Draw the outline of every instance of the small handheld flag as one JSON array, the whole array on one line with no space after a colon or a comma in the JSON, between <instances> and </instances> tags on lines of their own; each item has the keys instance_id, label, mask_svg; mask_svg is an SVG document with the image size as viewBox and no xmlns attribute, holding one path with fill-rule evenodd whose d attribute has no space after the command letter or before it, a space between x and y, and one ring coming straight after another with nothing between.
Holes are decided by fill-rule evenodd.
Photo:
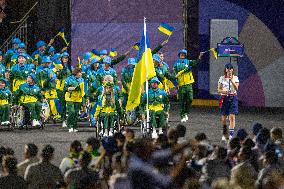
<instances>
[{"instance_id":1,"label":"small handheld flag","mask_svg":"<svg viewBox=\"0 0 284 189\"><path fill-rule=\"evenodd\" d=\"M135 43L132 47L134 49L138 51L139 49L140 43L139 42Z\"/></svg>"},{"instance_id":2,"label":"small handheld flag","mask_svg":"<svg viewBox=\"0 0 284 189\"><path fill-rule=\"evenodd\" d=\"M80 57L78 55L78 62L77 67L80 68L82 67Z\"/></svg>"},{"instance_id":3,"label":"small handheld flag","mask_svg":"<svg viewBox=\"0 0 284 189\"><path fill-rule=\"evenodd\" d=\"M117 56L117 52L116 48L111 48L110 55L109 53L110 57L116 57Z\"/></svg>"},{"instance_id":4,"label":"small handheld flag","mask_svg":"<svg viewBox=\"0 0 284 189\"><path fill-rule=\"evenodd\" d=\"M166 23L162 22L162 24L161 22L158 28L159 31L169 36L171 36L173 32L174 28L174 27L171 26Z\"/></svg>"},{"instance_id":5,"label":"small handheld flag","mask_svg":"<svg viewBox=\"0 0 284 189\"><path fill-rule=\"evenodd\" d=\"M65 37L64 28L61 28L56 36L59 36L63 39L67 46L69 45L69 44L66 39Z\"/></svg>"},{"instance_id":6,"label":"small handheld flag","mask_svg":"<svg viewBox=\"0 0 284 189\"><path fill-rule=\"evenodd\" d=\"M213 54L216 60L218 59L218 55L216 49L214 48L210 48L210 50Z\"/></svg>"}]
</instances>

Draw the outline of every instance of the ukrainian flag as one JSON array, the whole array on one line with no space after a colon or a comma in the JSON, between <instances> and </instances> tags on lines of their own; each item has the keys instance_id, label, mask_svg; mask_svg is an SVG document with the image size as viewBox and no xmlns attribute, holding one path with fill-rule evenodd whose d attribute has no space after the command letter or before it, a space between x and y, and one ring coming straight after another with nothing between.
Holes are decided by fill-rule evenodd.
<instances>
[{"instance_id":1,"label":"ukrainian flag","mask_svg":"<svg viewBox=\"0 0 284 189\"><path fill-rule=\"evenodd\" d=\"M139 49L137 56L137 62L138 62L135 66L131 84L130 89L130 91L126 107L126 111L132 110L138 106L139 106L140 102L141 92L143 87L146 80L146 76L148 75L148 80L156 75L152 57L148 35L146 31L146 23L144 26L144 31L141 38Z\"/></svg>"},{"instance_id":2,"label":"ukrainian flag","mask_svg":"<svg viewBox=\"0 0 284 189\"><path fill-rule=\"evenodd\" d=\"M172 35L174 29L175 28L171 26L166 23L162 22L158 28L158 30L167 35L170 36Z\"/></svg>"},{"instance_id":3,"label":"ukrainian flag","mask_svg":"<svg viewBox=\"0 0 284 189\"><path fill-rule=\"evenodd\" d=\"M66 39L65 37L64 28L61 28L58 34L56 35L59 36L63 39L66 44L66 45L70 45L69 44Z\"/></svg>"},{"instance_id":4,"label":"ukrainian flag","mask_svg":"<svg viewBox=\"0 0 284 189\"><path fill-rule=\"evenodd\" d=\"M50 110L52 114L52 115L56 115L63 112L62 111L62 110L59 99L57 98L53 99L50 99L49 104L50 102Z\"/></svg>"},{"instance_id":5,"label":"ukrainian flag","mask_svg":"<svg viewBox=\"0 0 284 189\"><path fill-rule=\"evenodd\" d=\"M117 56L117 52L116 48L111 48L110 55L109 53L110 57L116 57Z\"/></svg>"}]
</instances>

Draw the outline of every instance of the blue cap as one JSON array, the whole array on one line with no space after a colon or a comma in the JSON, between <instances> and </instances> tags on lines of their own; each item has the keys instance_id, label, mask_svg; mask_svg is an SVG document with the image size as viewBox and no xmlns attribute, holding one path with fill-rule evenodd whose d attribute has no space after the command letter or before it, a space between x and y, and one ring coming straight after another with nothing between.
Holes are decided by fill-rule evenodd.
<instances>
[{"instance_id":1,"label":"blue cap","mask_svg":"<svg viewBox=\"0 0 284 189\"><path fill-rule=\"evenodd\" d=\"M52 46L51 45L48 51L48 53L55 52L55 48Z\"/></svg>"},{"instance_id":2,"label":"blue cap","mask_svg":"<svg viewBox=\"0 0 284 189\"><path fill-rule=\"evenodd\" d=\"M128 61L128 65L136 65L137 63L135 58L129 58Z\"/></svg>"},{"instance_id":3,"label":"blue cap","mask_svg":"<svg viewBox=\"0 0 284 189\"><path fill-rule=\"evenodd\" d=\"M36 84L37 79L35 74L33 73L29 74L29 75L33 80Z\"/></svg>"},{"instance_id":4,"label":"blue cap","mask_svg":"<svg viewBox=\"0 0 284 189\"><path fill-rule=\"evenodd\" d=\"M61 54L60 53L56 53L52 56L51 60L52 58L52 61L56 61L57 59L61 58Z\"/></svg>"},{"instance_id":5,"label":"blue cap","mask_svg":"<svg viewBox=\"0 0 284 189\"><path fill-rule=\"evenodd\" d=\"M17 58L19 58L21 56L25 58L26 60L28 56L26 53L21 53L19 54L18 54Z\"/></svg>"},{"instance_id":6,"label":"blue cap","mask_svg":"<svg viewBox=\"0 0 284 189\"><path fill-rule=\"evenodd\" d=\"M232 64L231 63L227 63L225 66L226 69L234 69Z\"/></svg>"},{"instance_id":7,"label":"blue cap","mask_svg":"<svg viewBox=\"0 0 284 189\"><path fill-rule=\"evenodd\" d=\"M98 63L100 61L98 59L94 58L92 58L90 62L90 64Z\"/></svg>"},{"instance_id":8,"label":"blue cap","mask_svg":"<svg viewBox=\"0 0 284 189\"><path fill-rule=\"evenodd\" d=\"M187 55L187 50L185 49L181 49L180 51L179 49L178 55L183 54Z\"/></svg>"},{"instance_id":9,"label":"blue cap","mask_svg":"<svg viewBox=\"0 0 284 189\"><path fill-rule=\"evenodd\" d=\"M42 59L42 63L51 63L52 61L50 57L51 56L43 56Z\"/></svg>"},{"instance_id":10,"label":"blue cap","mask_svg":"<svg viewBox=\"0 0 284 189\"><path fill-rule=\"evenodd\" d=\"M254 135L257 135L259 131L263 128L262 124L258 123L254 123L252 126L252 131Z\"/></svg>"},{"instance_id":11,"label":"blue cap","mask_svg":"<svg viewBox=\"0 0 284 189\"><path fill-rule=\"evenodd\" d=\"M106 63L111 64L112 59L110 57L106 56L103 60L103 63Z\"/></svg>"},{"instance_id":12,"label":"blue cap","mask_svg":"<svg viewBox=\"0 0 284 189\"><path fill-rule=\"evenodd\" d=\"M63 52L61 55L61 59L63 57L69 57L69 54L67 52Z\"/></svg>"},{"instance_id":13,"label":"blue cap","mask_svg":"<svg viewBox=\"0 0 284 189\"><path fill-rule=\"evenodd\" d=\"M41 47L46 45L47 44L43 41L41 40L37 42L36 45L37 49Z\"/></svg>"},{"instance_id":14,"label":"blue cap","mask_svg":"<svg viewBox=\"0 0 284 189\"><path fill-rule=\"evenodd\" d=\"M158 62L162 61L161 60L159 55L158 54L154 54L153 56L153 60L157 61Z\"/></svg>"},{"instance_id":15,"label":"blue cap","mask_svg":"<svg viewBox=\"0 0 284 189\"><path fill-rule=\"evenodd\" d=\"M12 38L12 43L15 44L20 44L21 42L22 41L18 38L14 38L13 40Z\"/></svg>"},{"instance_id":16,"label":"blue cap","mask_svg":"<svg viewBox=\"0 0 284 189\"><path fill-rule=\"evenodd\" d=\"M104 50L100 50L100 55L107 55L108 54L107 50L103 49Z\"/></svg>"},{"instance_id":17,"label":"blue cap","mask_svg":"<svg viewBox=\"0 0 284 189\"><path fill-rule=\"evenodd\" d=\"M20 43L18 46L18 48L23 49L27 48L26 47L25 43Z\"/></svg>"},{"instance_id":18,"label":"blue cap","mask_svg":"<svg viewBox=\"0 0 284 189\"><path fill-rule=\"evenodd\" d=\"M245 129L241 128L243 129L238 129L236 133L236 137L240 139L242 142L248 135L248 134Z\"/></svg>"},{"instance_id":19,"label":"blue cap","mask_svg":"<svg viewBox=\"0 0 284 189\"><path fill-rule=\"evenodd\" d=\"M155 77L151 79L150 83L158 83L159 85L160 82L158 78L156 77Z\"/></svg>"},{"instance_id":20,"label":"blue cap","mask_svg":"<svg viewBox=\"0 0 284 189\"><path fill-rule=\"evenodd\" d=\"M4 78L0 78L0 81L3 81L7 86L8 81Z\"/></svg>"},{"instance_id":21,"label":"blue cap","mask_svg":"<svg viewBox=\"0 0 284 189\"><path fill-rule=\"evenodd\" d=\"M85 52L83 55L83 60L89 60L87 59L91 58L91 56L92 56L90 52Z\"/></svg>"},{"instance_id":22,"label":"blue cap","mask_svg":"<svg viewBox=\"0 0 284 189\"><path fill-rule=\"evenodd\" d=\"M92 49L92 51L91 52L96 55L100 55L100 51L96 49Z\"/></svg>"}]
</instances>

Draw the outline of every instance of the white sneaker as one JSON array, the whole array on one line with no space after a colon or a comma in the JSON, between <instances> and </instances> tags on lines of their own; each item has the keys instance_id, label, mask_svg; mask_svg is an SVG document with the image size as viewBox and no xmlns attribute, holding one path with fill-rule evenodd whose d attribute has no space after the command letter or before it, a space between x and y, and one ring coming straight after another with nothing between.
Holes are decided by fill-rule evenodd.
<instances>
[{"instance_id":1,"label":"white sneaker","mask_svg":"<svg viewBox=\"0 0 284 189\"><path fill-rule=\"evenodd\" d=\"M10 125L10 122L8 121L4 121L6 122L1 122L1 125L5 126Z\"/></svg>"},{"instance_id":2,"label":"white sneaker","mask_svg":"<svg viewBox=\"0 0 284 189\"><path fill-rule=\"evenodd\" d=\"M105 128L103 136L106 137L108 136L108 130L106 129Z\"/></svg>"},{"instance_id":3,"label":"white sneaker","mask_svg":"<svg viewBox=\"0 0 284 189\"><path fill-rule=\"evenodd\" d=\"M181 120L181 122L186 122L186 118L184 116Z\"/></svg>"},{"instance_id":4,"label":"white sneaker","mask_svg":"<svg viewBox=\"0 0 284 189\"><path fill-rule=\"evenodd\" d=\"M188 121L189 120L188 115L185 115L185 120Z\"/></svg>"},{"instance_id":5,"label":"white sneaker","mask_svg":"<svg viewBox=\"0 0 284 189\"><path fill-rule=\"evenodd\" d=\"M71 128L70 127L69 132L74 132L74 130L75 129Z\"/></svg>"},{"instance_id":6,"label":"white sneaker","mask_svg":"<svg viewBox=\"0 0 284 189\"><path fill-rule=\"evenodd\" d=\"M226 137L223 135L221 140L223 141L227 141Z\"/></svg>"},{"instance_id":7,"label":"white sneaker","mask_svg":"<svg viewBox=\"0 0 284 189\"><path fill-rule=\"evenodd\" d=\"M40 126L40 124L38 120L33 120L32 122L32 126L35 127L36 126Z\"/></svg>"},{"instance_id":8,"label":"white sneaker","mask_svg":"<svg viewBox=\"0 0 284 189\"><path fill-rule=\"evenodd\" d=\"M229 139L230 141L233 137L234 136L229 135Z\"/></svg>"},{"instance_id":9,"label":"white sneaker","mask_svg":"<svg viewBox=\"0 0 284 189\"><path fill-rule=\"evenodd\" d=\"M68 127L67 126L66 121L63 121L62 126L64 128Z\"/></svg>"},{"instance_id":10,"label":"white sneaker","mask_svg":"<svg viewBox=\"0 0 284 189\"><path fill-rule=\"evenodd\" d=\"M163 129L161 128L159 128L159 134L163 134Z\"/></svg>"},{"instance_id":11,"label":"white sneaker","mask_svg":"<svg viewBox=\"0 0 284 189\"><path fill-rule=\"evenodd\" d=\"M110 127L109 136L113 136L113 129L111 128Z\"/></svg>"},{"instance_id":12,"label":"white sneaker","mask_svg":"<svg viewBox=\"0 0 284 189\"><path fill-rule=\"evenodd\" d=\"M152 137L153 139L157 139L158 137L158 135L155 129L154 129L152 133Z\"/></svg>"},{"instance_id":13,"label":"white sneaker","mask_svg":"<svg viewBox=\"0 0 284 189\"><path fill-rule=\"evenodd\" d=\"M102 129L99 134L101 136L103 136L104 133Z\"/></svg>"},{"instance_id":14,"label":"white sneaker","mask_svg":"<svg viewBox=\"0 0 284 189\"><path fill-rule=\"evenodd\" d=\"M73 132L78 132L78 130L77 129L73 129Z\"/></svg>"}]
</instances>

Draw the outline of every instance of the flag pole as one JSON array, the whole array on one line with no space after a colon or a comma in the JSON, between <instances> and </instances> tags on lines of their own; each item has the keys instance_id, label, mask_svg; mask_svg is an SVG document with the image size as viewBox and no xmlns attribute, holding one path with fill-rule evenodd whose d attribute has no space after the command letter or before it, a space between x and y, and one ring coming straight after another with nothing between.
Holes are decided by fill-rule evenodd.
<instances>
[{"instance_id":1,"label":"flag pole","mask_svg":"<svg viewBox=\"0 0 284 189\"><path fill-rule=\"evenodd\" d=\"M149 131L149 116L150 118L149 111L149 97L148 92L149 88L148 79L148 68L147 64L148 62L147 58L149 57L145 56L145 60L144 64L146 69L146 97L147 101L146 106L146 126L148 133ZM146 17L144 17L144 41L145 51L146 51L148 47L147 48L146 35Z\"/></svg>"}]
</instances>

